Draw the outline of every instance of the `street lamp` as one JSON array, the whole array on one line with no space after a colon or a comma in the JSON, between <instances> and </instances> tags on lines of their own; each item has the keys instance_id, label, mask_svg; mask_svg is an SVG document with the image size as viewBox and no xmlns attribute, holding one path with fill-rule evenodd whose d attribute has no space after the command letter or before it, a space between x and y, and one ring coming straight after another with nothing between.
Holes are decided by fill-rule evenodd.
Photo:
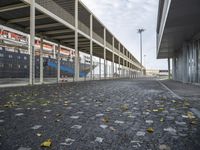
<instances>
[{"instance_id":1,"label":"street lamp","mask_svg":"<svg viewBox=\"0 0 200 150\"><path fill-rule=\"evenodd\" d=\"M139 29L137 29L137 31L140 35L140 58L141 68L141 72L142 70L142 32L144 32L146 30L142 28Z\"/></svg>"}]
</instances>

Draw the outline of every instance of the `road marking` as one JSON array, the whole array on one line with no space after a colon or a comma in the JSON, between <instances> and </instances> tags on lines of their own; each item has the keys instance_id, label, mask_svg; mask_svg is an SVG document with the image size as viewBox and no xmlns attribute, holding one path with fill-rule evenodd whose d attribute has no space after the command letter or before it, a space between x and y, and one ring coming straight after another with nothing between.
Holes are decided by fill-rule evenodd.
<instances>
[{"instance_id":1,"label":"road marking","mask_svg":"<svg viewBox=\"0 0 200 150\"><path fill-rule=\"evenodd\" d=\"M181 100L183 98L181 97L175 93L164 84L162 83L158 80L156 80L159 84L160 82L160 86L161 85L166 89L173 95L175 95L173 96Z\"/></svg>"}]
</instances>

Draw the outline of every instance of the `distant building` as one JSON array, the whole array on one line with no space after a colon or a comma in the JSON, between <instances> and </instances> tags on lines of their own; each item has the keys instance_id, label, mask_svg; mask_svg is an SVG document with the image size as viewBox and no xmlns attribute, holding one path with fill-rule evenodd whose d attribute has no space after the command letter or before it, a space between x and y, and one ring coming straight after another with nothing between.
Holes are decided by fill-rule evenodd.
<instances>
[{"instance_id":1,"label":"distant building","mask_svg":"<svg viewBox=\"0 0 200 150\"><path fill-rule=\"evenodd\" d=\"M157 59L168 58L172 58L172 71L173 79L184 82L200 83L200 0L160 0L159 3L158 15L157 30Z\"/></svg>"},{"instance_id":2,"label":"distant building","mask_svg":"<svg viewBox=\"0 0 200 150\"><path fill-rule=\"evenodd\" d=\"M146 75L149 76L168 76L168 70L164 70L154 69L146 69Z\"/></svg>"}]
</instances>

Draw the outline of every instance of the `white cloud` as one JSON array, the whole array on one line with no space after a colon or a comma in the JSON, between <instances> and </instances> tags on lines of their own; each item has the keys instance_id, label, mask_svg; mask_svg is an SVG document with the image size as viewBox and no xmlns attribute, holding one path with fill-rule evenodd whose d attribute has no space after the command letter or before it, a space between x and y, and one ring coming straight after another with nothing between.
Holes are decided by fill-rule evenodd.
<instances>
[{"instance_id":1,"label":"white cloud","mask_svg":"<svg viewBox=\"0 0 200 150\"><path fill-rule=\"evenodd\" d=\"M158 0L81 0L102 22L106 26L123 44L128 50L132 52L135 57L140 61L139 40L139 36L137 33L137 29L142 27L146 29L143 35L143 52L146 56L144 61L147 68L153 68L166 69L167 65L166 60L156 60L156 27L158 4Z\"/></svg>"}]
</instances>

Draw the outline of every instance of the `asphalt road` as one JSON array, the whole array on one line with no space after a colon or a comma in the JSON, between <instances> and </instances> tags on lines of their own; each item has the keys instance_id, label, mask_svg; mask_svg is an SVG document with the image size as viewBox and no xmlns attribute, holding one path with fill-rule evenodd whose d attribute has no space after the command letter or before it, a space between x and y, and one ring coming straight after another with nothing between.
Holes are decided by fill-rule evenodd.
<instances>
[{"instance_id":1,"label":"asphalt road","mask_svg":"<svg viewBox=\"0 0 200 150\"><path fill-rule=\"evenodd\" d=\"M195 98L191 97L177 96L176 89L171 91L161 84L167 85L168 81L163 82L159 82L155 80L136 79L132 80L124 79L119 80L93 81L74 83L67 83L63 85L51 84L53 85L39 85L31 87L0 88L0 150L38 150L42 149L61 150L116 150L133 150L131 149L152 150L196 150L200 149L200 119L198 115L200 109L199 105L200 101L200 96L195 95ZM41 143L50 138L51 147L47 148L41 147ZM175 85L179 83L173 82Z\"/></svg>"}]
</instances>

